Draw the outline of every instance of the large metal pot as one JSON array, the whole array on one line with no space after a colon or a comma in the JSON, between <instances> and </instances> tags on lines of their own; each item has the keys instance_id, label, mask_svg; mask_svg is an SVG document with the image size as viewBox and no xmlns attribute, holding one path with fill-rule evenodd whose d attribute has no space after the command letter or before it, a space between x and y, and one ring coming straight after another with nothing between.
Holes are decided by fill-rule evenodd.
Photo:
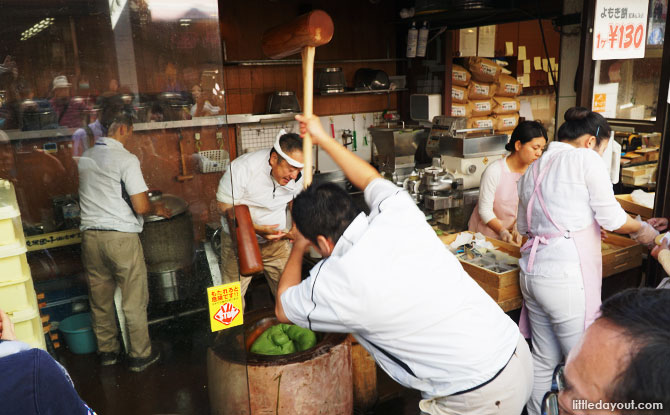
<instances>
[{"instance_id":1,"label":"large metal pot","mask_svg":"<svg viewBox=\"0 0 670 415\"><path fill-rule=\"evenodd\" d=\"M191 282L194 257L193 228L191 214L187 211L188 203L176 196L153 191L149 193L151 202L162 202L171 212L172 216L168 219L154 215L146 216L143 231L140 235L148 274L150 298L152 303L162 303L180 300L186 298L197 288Z\"/></svg>"}]
</instances>

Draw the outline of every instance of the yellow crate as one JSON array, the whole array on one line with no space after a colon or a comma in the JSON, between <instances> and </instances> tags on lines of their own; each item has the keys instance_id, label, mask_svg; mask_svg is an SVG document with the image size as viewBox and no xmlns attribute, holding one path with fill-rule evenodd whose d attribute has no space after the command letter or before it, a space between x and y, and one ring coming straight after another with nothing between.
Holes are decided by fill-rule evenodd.
<instances>
[{"instance_id":1,"label":"yellow crate","mask_svg":"<svg viewBox=\"0 0 670 415\"><path fill-rule=\"evenodd\" d=\"M25 239L22 228L21 219L19 215L11 218L0 219L0 256L4 256L3 252L13 250L25 246Z\"/></svg>"},{"instance_id":2,"label":"yellow crate","mask_svg":"<svg viewBox=\"0 0 670 415\"><path fill-rule=\"evenodd\" d=\"M30 272L25 253L26 251L24 247L21 253L21 251L16 255L4 257L5 258L0 257L0 284L11 282L16 282L23 279L25 276L30 277Z\"/></svg>"},{"instance_id":3,"label":"yellow crate","mask_svg":"<svg viewBox=\"0 0 670 415\"><path fill-rule=\"evenodd\" d=\"M25 276L23 279L17 282L12 282L0 284L0 306L6 313L11 313L30 308L36 304L36 295L33 286L32 280L29 276Z\"/></svg>"},{"instance_id":4,"label":"yellow crate","mask_svg":"<svg viewBox=\"0 0 670 415\"><path fill-rule=\"evenodd\" d=\"M36 306L35 307L16 312L9 316L14 324L15 333L18 340L25 342L34 347L37 347L46 350L46 343L42 323L39 312Z\"/></svg>"}]
</instances>

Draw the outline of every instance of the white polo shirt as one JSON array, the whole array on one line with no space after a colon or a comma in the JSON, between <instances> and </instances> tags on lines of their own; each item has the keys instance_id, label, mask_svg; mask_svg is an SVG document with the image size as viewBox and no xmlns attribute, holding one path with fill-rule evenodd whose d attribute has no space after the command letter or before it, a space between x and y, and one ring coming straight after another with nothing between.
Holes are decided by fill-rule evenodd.
<instances>
[{"instance_id":1,"label":"white polo shirt","mask_svg":"<svg viewBox=\"0 0 670 415\"><path fill-rule=\"evenodd\" d=\"M271 149L264 149L242 155L231 162L230 166L220 180L216 196L219 202L238 205L243 204L249 206L250 213L253 223L260 225L279 225L278 230L287 230L287 205L302 191L303 181L302 176L296 181L292 180L284 186L280 185L271 175L271 167L269 163ZM226 220L222 217L222 223L224 230L228 231ZM258 239L264 242L264 237Z\"/></svg>"},{"instance_id":2,"label":"white polo shirt","mask_svg":"<svg viewBox=\"0 0 670 415\"><path fill-rule=\"evenodd\" d=\"M134 195L148 190L142 175L138 158L124 148L120 142L108 137L99 137L94 146L83 153L78 162L79 180L79 194L81 213L81 230L96 229L114 230L122 232L137 233L141 232L143 227L143 216L136 216L129 205L122 197L122 181L128 195Z\"/></svg>"},{"instance_id":3,"label":"white polo shirt","mask_svg":"<svg viewBox=\"0 0 670 415\"><path fill-rule=\"evenodd\" d=\"M324 332L351 332L391 377L404 386L420 390L424 398L445 396L475 387L489 380L506 365L514 351L520 335L518 327L463 269L456 257L450 253L429 225L407 192L383 179L376 179L368 185L364 193L372 213L367 217L363 212L352 222L338 241L331 256L319 262L304 281L283 293L280 299L286 316L297 325ZM380 349L402 362L398 364Z\"/></svg>"}]
</instances>

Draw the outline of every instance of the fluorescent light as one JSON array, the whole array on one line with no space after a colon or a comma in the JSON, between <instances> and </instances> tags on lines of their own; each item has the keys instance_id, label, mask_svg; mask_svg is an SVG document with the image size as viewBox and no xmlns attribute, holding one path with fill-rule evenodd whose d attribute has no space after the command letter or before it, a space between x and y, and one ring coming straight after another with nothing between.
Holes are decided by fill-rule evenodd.
<instances>
[{"instance_id":1,"label":"fluorescent light","mask_svg":"<svg viewBox=\"0 0 670 415\"><path fill-rule=\"evenodd\" d=\"M28 40L50 26L54 23L54 18L45 18L28 29L22 32L20 39L22 41Z\"/></svg>"},{"instance_id":2,"label":"fluorescent light","mask_svg":"<svg viewBox=\"0 0 670 415\"><path fill-rule=\"evenodd\" d=\"M628 104L624 104L619 107L621 109L623 109L632 108L634 104L632 103L626 103Z\"/></svg>"}]
</instances>

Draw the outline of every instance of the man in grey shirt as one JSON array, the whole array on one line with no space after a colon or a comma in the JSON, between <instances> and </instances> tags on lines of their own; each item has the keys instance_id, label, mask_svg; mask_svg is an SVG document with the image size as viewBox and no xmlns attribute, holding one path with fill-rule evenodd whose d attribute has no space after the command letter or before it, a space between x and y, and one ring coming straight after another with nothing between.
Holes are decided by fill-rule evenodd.
<instances>
[{"instance_id":1,"label":"man in grey shirt","mask_svg":"<svg viewBox=\"0 0 670 415\"><path fill-rule=\"evenodd\" d=\"M123 300L122 308L126 319L130 341L129 352L129 370L140 372L160 358L158 350L152 350L148 331L147 314L148 294L146 266L139 236L143 226L143 215L152 214L169 217L170 213L163 205L150 202L138 159L123 147L133 135L132 116L122 110L123 106L112 102L106 110L108 137L99 137L94 146L85 151L78 162L79 178L79 193L81 209L82 259L89 289L93 326L96 336L102 365L112 365L117 363L120 351L113 299L116 286L120 287Z\"/></svg>"}]
</instances>

